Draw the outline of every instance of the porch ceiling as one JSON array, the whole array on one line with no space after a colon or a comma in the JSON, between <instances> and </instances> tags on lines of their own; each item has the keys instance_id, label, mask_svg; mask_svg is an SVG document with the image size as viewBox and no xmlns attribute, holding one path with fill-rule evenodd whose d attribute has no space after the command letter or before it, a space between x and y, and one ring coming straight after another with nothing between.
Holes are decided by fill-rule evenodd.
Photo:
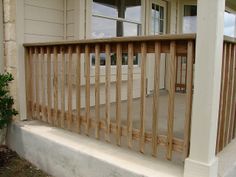
<instances>
[{"instance_id":1,"label":"porch ceiling","mask_svg":"<svg viewBox=\"0 0 236 177\"><path fill-rule=\"evenodd\" d=\"M235 11L236 9L236 1L234 0L227 0L226 2L228 6L234 9Z\"/></svg>"}]
</instances>

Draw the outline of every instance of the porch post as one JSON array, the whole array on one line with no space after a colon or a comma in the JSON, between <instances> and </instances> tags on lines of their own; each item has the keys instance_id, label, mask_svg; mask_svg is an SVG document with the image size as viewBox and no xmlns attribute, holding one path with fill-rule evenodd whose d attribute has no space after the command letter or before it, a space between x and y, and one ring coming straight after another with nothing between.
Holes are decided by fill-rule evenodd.
<instances>
[{"instance_id":1,"label":"porch post","mask_svg":"<svg viewBox=\"0 0 236 177\"><path fill-rule=\"evenodd\" d=\"M198 0L198 9L197 30L196 53L195 75L194 88L193 102L192 115L190 156L185 161L184 177L217 177L218 164L218 160L215 155L217 131L218 115L220 95L221 71L223 43L224 16L225 4L225 0Z\"/></svg>"}]
</instances>

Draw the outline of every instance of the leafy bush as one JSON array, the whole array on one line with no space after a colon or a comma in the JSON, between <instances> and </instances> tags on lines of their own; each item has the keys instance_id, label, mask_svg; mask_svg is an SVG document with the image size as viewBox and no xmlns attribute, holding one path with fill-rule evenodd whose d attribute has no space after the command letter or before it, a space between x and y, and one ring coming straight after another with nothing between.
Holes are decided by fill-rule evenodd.
<instances>
[{"instance_id":1,"label":"leafy bush","mask_svg":"<svg viewBox=\"0 0 236 177\"><path fill-rule=\"evenodd\" d=\"M11 121L13 116L18 114L18 112L13 108L14 100L12 96L10 95L9 88L9 83L13 80L14 80L12 75L9 73L3 73L5 74L0 74L0 129L2 129L8 125Z\"/></svg>"}]
</instances>

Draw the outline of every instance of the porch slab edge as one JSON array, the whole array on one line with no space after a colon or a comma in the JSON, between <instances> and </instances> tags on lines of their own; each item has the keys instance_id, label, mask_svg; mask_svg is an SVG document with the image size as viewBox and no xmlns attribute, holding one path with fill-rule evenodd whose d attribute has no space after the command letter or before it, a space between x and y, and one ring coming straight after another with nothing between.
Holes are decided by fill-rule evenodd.
<instances>
[{"instance_id":1,"label":"porch slab edge","mask_svg":"<svg viewBox=\"0 0 236 177\"><path fill-rule=\"evenodd\" d=\"M39 168L51 175L58 177L128 177L183 177L183 166L171 163L167 161L163 161L145 156L122 148L115 147L112 145L84 136L57 128L46 125L38 121L29 121L25 122L15 122L9 127L7 139L8 146L15 151L22 157L26 159Z\"/></svg>"}]
</instances>

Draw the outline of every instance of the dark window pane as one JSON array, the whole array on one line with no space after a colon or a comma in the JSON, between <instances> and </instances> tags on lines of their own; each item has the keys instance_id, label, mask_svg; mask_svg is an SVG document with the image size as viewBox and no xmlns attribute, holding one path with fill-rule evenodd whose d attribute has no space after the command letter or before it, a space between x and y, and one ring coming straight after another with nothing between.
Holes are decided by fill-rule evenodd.
<instances>
[{"instance_id":1,"label":"dark window pane","mask_svg":"<svg viewBox=\"0 0 236 177\"><path fill-rule=\"evenodd\" d=\"M160 8L160 19L164 19L164 9L161 5Z\"/></svg>"},{"instance_id":2,"label":"dark window pane","mask_svg":"<svg viewBox=\"0 0 236 177\"><path fill-rule=\"evenodd\" d=\"M195 5L184 5L184 16L197 16L197 6Z\"/></svg>"}]
</instances>

